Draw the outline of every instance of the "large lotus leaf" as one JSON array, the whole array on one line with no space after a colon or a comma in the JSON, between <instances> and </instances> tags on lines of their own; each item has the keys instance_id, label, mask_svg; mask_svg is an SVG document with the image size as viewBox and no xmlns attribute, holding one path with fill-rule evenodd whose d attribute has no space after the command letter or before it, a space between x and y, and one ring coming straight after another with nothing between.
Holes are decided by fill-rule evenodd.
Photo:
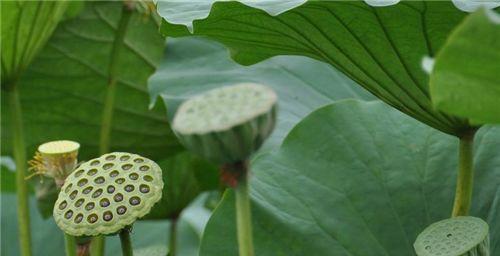
<instances>
[{"instance_id":1,"label":"large lotus leaf","mask_svg":"<svg viewBox=\"0 0 500 256\"><path fill-rule=\"evenodd\" d=\"M114 39L122 11L123 2L89 2L77 17L61 23L45 47L23 75L19 83L20 100L22 105L24 128L28 155L32 155L38 145L49 140L62 139L69 139L77 141L81 144L80 159L85 160L99 155L98 148L103 108L110 72L110 65ZM159 104L152 110L148 110L149 98L146 87L148 78L154 71L163 56L164 40L157 32L158 27L152 18L139 13L133 13L128 24L123 45L115 67L117 83L111 131L111 150L134 152L153 159L161 159L174 154L180 147L169 126L164 107ZM2 94L2 154L11 154L11 137L7 124L9 109L4 103L4 94Z\"/></svg>"},{"instance_id":2,"label":"large lotus leaf","mask_svg":"<svg viewBox=\"0 0 500 256\"><path fill-rule=\"evenodd\" d=\"M163 218L174 219L178 218L182 211L197 197L204 191L215 190L219 187L219 173L217 167L193 154L185 151L169 158L158 162L162 170L164 186L163 193L161 200L154 206L149 214L145 216L145 219L161 219Z\"/></svg>"},{"instance_id":3,"label":"large lotus leaf","mask_svg":"<svg viewBox=\"0 0 500 256\"><path fill-rule=\"evenodd\" d=\"M192 35L209 37L223 43L229 47L233 59L242 64L249 65L277 55L303 55L328 63L344 73L365 88L389 104L409 115L433 127L450 134L457 135L469 128L466 120L458 119L433 109L429 96L428 77L420 65L424 56L434 56L443 44L448 34L466 15L449 1L404 1L392 6L374 7L360 1L311 1L276 16L271 15L261 10L234 2L218 2L213 4L210 14L207 18L193 21L194 34L191 34L184 25L176 25L163 21L161 30L164 35L175 37ZM168 13L160 8L160 15L167 17Z\"/></svg>"},{"instance_id":4,"label":"large lotus leaf","mask_svg":"<svg viewBox=\"0 0 500 256\"><path fill-rule=\"evenodd\" d=\"M62 231L57 227L52 218L45 220L36 212L35 198L31 198L30 202L33 249L33 256L61 256L65 255L64 248L64 240ZM209 215L208 211L202 207L202 201L196 200L193 204L189 206L183 214L178 222L178 256L197 256L202 231L207 219ZM18 246L12 246L18 244L17 227L17 222L13 221L16 217L16 207L11 207L16 204L16 194L6 193L0 194L1 208L1 234L0 255L10 256L20 255ZM169 237L168 231L170 226L169 222L165 220L156 220L154 221L141 221L134 224L131 236L134 249L138 252L144 251L149 247L161 247L166 245ZM118 236L113 236L107 238L106 245L106 255L114 255L121 250ZM157 256L161 254L150 254L148 255Z\"/></svg>"},{"instance_id":5,"label":"large lotus leaf","mask_svg":"<svg viewBox=\"0 0 500 256\"><path fill-rule=\"evenodd\" d=\"M2 85L2 89L9 83L14 83L44 45L56 27L58 23L64 15L69 1L1 1L1 34L2 42L1 47Z\"/></svg>"},{"instance_id":6,"label":"large lotus leaf","mask_svg":"<svg viewBox=\"0 0 500 256\"><path fill-rule=\"evenodd\" d=\"M431 93L433 102L437 108L452 114L469 118L475 123L500 123L500 77L498 73L500 69L500 14L490 11L481 10L469 16L450 36L447 42L436 58L435 65L430 80Z\"/></svg>"},{"instance_id":7,"label":"large lotus leaf","mask_svg":"<svg viewBox=\"0 0 500 256\"><path fill-rule=\"evenodd\" d=\"M278 123L276 129L264 146L269 149L280 144L290 129L305 116L317 108L335 100L347 98L374 99L371 95L348 78L324 63L299 56L282 56L270 59L250 67L245 67L237 64L229 59L227 50L218 43L196 38L187 38L175 39L168 39L165 58L155 74L150 78L149 87L152 99L156 99L159 94L167 105L170 120L172 119L179 104L186 99L207 90L222 86L243 82L253 82L265 84L272 87L277 93L279 97L279 104Z\"/></svg>"},{"instance_id":8,"label":"large lotus leaf","mask_svg":"<svg viewBox=\"0 0 500 256\"><path fill-rule=\"evenodd\" d=\"M458 151L458 140L454 137L441 133L410 118L380 102L359 102L350 100L332 104L314 112L298 124L290 133L279 150L261 156L252 162L251 191L254 241L257 255L330 255L343 256L414 255L412 244L419 233L428 225L451 215L455 185ZM471 214L487 220L491 228L492 255L500 255L500 211L498 207L500 199L500 126L481 128L477 136L475 147L475 177L474 200ZM201 252L202 256L221 255L229 256L237 255L235 228L234 195L230 192L223 200L210 219L204 234Z\"/></svg>"}]
</instances>

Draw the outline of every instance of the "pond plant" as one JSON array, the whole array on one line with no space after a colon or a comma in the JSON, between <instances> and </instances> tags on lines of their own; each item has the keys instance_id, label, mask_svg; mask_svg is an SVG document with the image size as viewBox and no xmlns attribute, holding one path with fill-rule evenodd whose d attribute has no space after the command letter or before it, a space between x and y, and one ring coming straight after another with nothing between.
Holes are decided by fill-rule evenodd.
<instances>
[{"instance_id":1,"label":"pond plant","mask_svg":"<svg viewBox=\"0 0 500 256\"><path fill-rule=\"evenodd\" d=\"M182 143L190 150L220 165L222 178L228 186L234 188L236 195L237 224L239 251L239 256L254 256L252 236L251 216L248 184L249 174L248 159L263 143L273 130L276 122L277 96L270 88L257 84L245 83L211 90L186 101L180 106L173 120L173 128Z\"/></svg>"}]
</instances>

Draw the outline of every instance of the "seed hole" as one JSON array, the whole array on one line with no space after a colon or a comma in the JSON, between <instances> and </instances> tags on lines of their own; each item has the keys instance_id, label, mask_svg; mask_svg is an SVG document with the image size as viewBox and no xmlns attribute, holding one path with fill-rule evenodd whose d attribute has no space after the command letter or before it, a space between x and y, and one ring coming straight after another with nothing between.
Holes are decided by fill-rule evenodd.
<instances>
[{"instance_id":1,"label":"seed hole","mask_svg":"<svg viewBox=\"0 0 500 256\"><path fill-rule=\"evenodd\" d=\"M138 158L134 159L134 162L137 163L143 163L144 161L145 160L141 158Z\"/></svg>"},{"instance_id":2,"label":"seed hole","mask_svg":"<svg viewBox=\"0 0 500 256\"><path fill-rule=\"evenodd\" d=\"M136 206L134 205L139 205L141 201L139 197L135 196L133 197L131 197L129 201L130 204Z\"/></svg>"},{"instance_id":3,"label":"seed hole","mask_svg":"<svg viewBox=\"0 0 500 256\"><path fill-rule=\"evenodd\" d=\"M87 218L87 219L89 223L94 223L98 220L98 216L95 214L90 214Z\"/></svg>"},{"instance_id":4,"label":"seed hole","mask_svg":"<svg viewBox=\"0 0 500 256\"><path fill-rule=\"evenodd\" d=\"M131 173L129 176L129 178L133 180L137 180L139 176L137 173Z\"/></svg>"},{"instance_id":5,"label":"seed hole","mask_svg":"<svg viewBox=\"0 0 500 256\"><path fill-rule=\"evenodd\" d=\"M110 205L110 203L108 199L106 198L104 198L100 200L100 204L102 207L106 207Z\"/></svg>"},{"instance_id":6,"label":"seed hole","mask_svg":"<svg viewBox=\"0 0 500 256\"><path fill-rule=\"evenodd\" d=\"M78 199L75 203L75 207L79 207L83 204L85 200L82 198L80 199Z\"/></svg>"},{"instance_id":7,"label":"seed hole","mask_svg":"<svg viewBox=\"0 0 500 256\"><path fill-rule=\"evenodd\" d=\"M448 238L452 237L452 234L450 233L448 234L447 235Z\"/></svg>"},{"instance_id":8,"label":"seed hole","mask_svg":"<svg viewBox=\"0 0 500 256\"><path fill-rule=\"evenodd\" d=\"M101 163L97 160L95 160L91 162L90 165L92 166L96 166L100 164Z\"/></svg>"},{"instance_id":9,"label":"seed hole","mask_svg":"<svg viewBox=\"0 0 500 256\"><path fill-rule=\"evenodd\" d=\"M115 202L121 202L123 199L123 195L120 193L118 193L113 197Z\"/></svg>"},{"instance_id":10,"label":"seed hole","mask_svg":"<svg viewBox=\"0 0 500 256\"><path fill-rule=\"evenodd\" d=\"M101 189L97 189L92 195L93 198L97 198L98 197L102 194L103 190Z\"/></svg>"},{"instance_id":11,"label":"seed hole","mask_svg":"<svg viewBox=\"0 0 500 256\"><path fill-rule=\"evenodd\" d=\"M100 176L101 177L98 177L93 181L97 184L101 184L105 182L105 181L104 177Z\"/></svg>"},{"instance_id":12,"label":"seed hole","mask_svg":"<svg viewBox=\"0 0 500 256\"><path fill-rule=\"evenodd\" d=\"M115 187L111 185L107 187L107 192L111 194L112 193L115 191Z\"/></svg>"},{"instance_id":13,"label":"seed hole","mask_svg":"<svg viewBox=\"0 0 500 256\"><path fill-rule=\"evenodd\" d=\"M91 192L93 188L94 187L90 186L86 188L82 191L84 193L82 194L87 194Z\"/></svg>"},{"instance_id":14,"label":"seed hole","mask_svg":"<svg viewBox=\"0 0 500 256\"><path fill-rule=\"evenodd\" d=\"M112 212L110 211L106 211L105 213L104 211L103 218L105 221L109 221L112 220L113 216Z\"/></svg>"},{"instance_id":15,"label":"seed hole","mask_svg":"<svg viewBox=\"0 0 500 256\"><path fill-rule=\"evenodd\" d=\"M149 186L144 184L141 184L140 187L140 191L143 193L148 193L150 190Z\"/></svg>"},{"instance_id":16,"label":"seed hole","mask_svg":"<svg viewBox=\"0 0 500 256\"><path fill-rule=\"evenodd\" d=\"M109 176L113 178L119 175L119 172L116 170L112 171L109 175L111 175Z\"/></svg>"},{"instance_id":17,"label":"seed hole","mask_svg":"<svg viewBox=\"0 0 500 256\"><path fill-rule=\"evenodd\" d=\"M97 173L97 169L92 169L88 171L87 174L87 175L92 176L96 174Z\"/></svg>"},{"instance_id":18,"label":"seed hole","mask_svg":"<svg viewBox=\"0 0 500 256\"><path fill-rule=\"evenodd\" d=\"M65 201L61 202L59 205L59 209L62 210L66 208L67 204L67 202Z\"/></svg>"},{"instance_id":19,"label":"seed hole","mask_svg":"<svg viewBox=\"0 0 500 256\"><path fill-rule=\"evenodd\" d=\"M126 185L124 189L126 190L124 191L131 192L135 189L133 185Z\"/></svg>"},{"instance_id":20,"label":"seed hole","mask_svg":"<svg viewBox=\"0 0 500 256\"><path fill-rule=\"evenodd\" d=\"M123 178L118 178L118 180L117 178L115 182L118 184L121 184L125 182L125 179Z\"/></svg>"},{"instance_id":21,"label":"seed hole","mask_svg":"<svg viewBox=\"0 0 500 256\"><path fill-rule=\"evenodd\" d=\"M120 159L122 161L126 161L130 159L130 156L124 155L125 156L121 156Z\"/></svg>"},{"instance_id":22,"label":"seed hole","mask_svg":"<svg viewBox=\"0 0 500 256\"><path fill-rule=\"evenodd\" d=\"M131 169L133 165L129 164L126 164L122 166L123 171L124 170L128 170Z\"/></svg>"},{"instance_id":23,"label":"seed hole","mask_svg":"<svg viewBox=\"0 0 500 256\"><path fill-rule=\"evenodd\" d=\"M77 197L78 192L79 191L75 190L70 194L69 198L70 197L72 200L75 199L76 195Z\"/></svg>"},{"instance_id":24,"label":"seed hole","mask_svg":"<svg viewBox=\"0 0 500 256\"><path fill-rule=\"evenodd\" d=\"M120 206L117 208L117 212L119 215L123 215L127 210L128 209L124 206Z\"/></svg>"},{"instance_id":25,"label":"seed hole","mask_svg":"<svg viewBox=\"0 0 500 256\"><path fill-rule=\"evenodd\" d=\"M140 167L140 170L143 171L148 171L149 170L149 166L144 165Z\"/></svg>"},{"instance_id":26,"label":"seed hole","mask_svg":"<svg viewBox=\"0 0 500 256\"><path fill-rule=\"evenodd\" d=\"M65 218L68 219L70 219L73 215L73 211L72 210L68 210L65 214Z\"/></svg>"},{"instance_id":27,"label":"seed hole","mask_svg":"<svg viewBox=\"0 0 500 256\"><path fill-rule=\"evenodd\" d=\"M153 181L153 177L152 177L148 175L147 175L143 177L144 180L148 182L149 182Z\"/></svg>"},{"instance_id":28,"label":"seed hole","mask_svg":"<svg viewBox=\"0 0 500 256\"><path fill-rule=\"evenodd\" d=\"M88 180L86 179L80 179L78 182L78 186L82 187L88 183Z\"/></svg>"},{"instance_id":29,"label":"seed hole","mask_svg":"<svg viewBox=\"0 0 500 256\"><path fill-rule=\"evenodd\" d=\"M106 160L111 161L116 159L116 156L114 155L109 155L105 157Z\"/></svg>"},{"instance_id":30,"label":"seed hole","mask_svg":"<svg viewBox=\"0 0 500 256\"><path fill-rule=\"evenodd\" d=\"M79 223L83 220L83 216L81 213L76 216L74 221L76 222L74 223Z\"/></svg>"},{"instance_id":31,"label":"seed hole","mask_svg":"<svg viewBox=\"0 0 500 256\"><path fill-rule=\"evenodd\" d=\"M94 202L90 202L86 204L85 209L89 211L93 209L95 207L95 203Z\"/></svg>"},{"instance_id":32,"label":"seed hole","mask_svg":"<svg viewBox=\"0 0 500 256\"><path fill-rule=\"evenodd\" d=\"M432 248L430 246L426 246L425 248L426 250L430 250Z\"/></svg>"},{"instance_id":33,"label":"seed hole","mask_svg":"<svg viewBox=\"0 0 500 256\"><path fill-rule=\"evenodd\" d=\"M71 191L72 185L73 184L69 184L65 189L65 193L69 193L70 189Z\"/></svg>"},{"instance_id":34,"label":"seed hole","mask_svg":"<svg viewBox=\"0 0 500 256\"><path fill-rule=\"evenodd\" d=\"M75 177L78 177L82 175L84 171L84 170L81 169L75 172Z\"/></svg>"},{"instance_id":35,"label":"seed hole","mask_svg":"<svg viewBox=\"0 0 500 256\"><path fill-rule=\"evenodd\" d=\"M107 163L103 165L103 169L106 170L112 169L111 168L115 165L111 163Z\"/></svg>"}]
</instances>

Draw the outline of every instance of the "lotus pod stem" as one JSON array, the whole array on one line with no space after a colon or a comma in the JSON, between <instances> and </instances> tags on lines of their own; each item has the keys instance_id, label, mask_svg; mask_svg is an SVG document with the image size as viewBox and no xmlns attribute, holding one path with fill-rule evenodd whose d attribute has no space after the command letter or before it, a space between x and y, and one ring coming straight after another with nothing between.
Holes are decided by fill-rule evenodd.
<instances>
[{"instance_id":1,"label":"lotus pod stem","mask_svg":"<svg viewBox=\"0 0 500 256\"><path fill-rule=\"evenodd\" d=\"M414 244L415 250L418 256L490 256L489 239L489 229L488 224L479 218L468 216L461 216L440 221L430 225L418 236Z\"/></svg>"}]
</instances>

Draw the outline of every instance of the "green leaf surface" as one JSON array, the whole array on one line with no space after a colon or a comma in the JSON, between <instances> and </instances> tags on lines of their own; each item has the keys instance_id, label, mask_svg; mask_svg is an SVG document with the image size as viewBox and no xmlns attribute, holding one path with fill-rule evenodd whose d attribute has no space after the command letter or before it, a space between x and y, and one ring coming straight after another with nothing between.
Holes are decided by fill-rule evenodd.
<instances>
[{"instance_id":1,"label":"green leaf surface","mask_svg":"<svg viewBox=\"0 0 500 256\"><path fill-rule=\"evenodd\" d=\"M468 118L475 123L500 123L500 78L499 74L500 68L500 15L492 11L480 10L470 16L450 35L446 44L437 56L430 80L431 93L433 102L436 108L451 114Z\"/></svg>"},{"instance_id":2,"label":"green leaf surface","mask_svg":"<svg viewBox=\"0 0 500 256\"><path fill-rule=\"evenodd\" d=\"M330 255L343 256L414 255L412 244L419 233L432 222L450 217L455 186L458 140L428 127L379 102L361 102L350 100L332 104L315 111L298 124L290 133L279 150L261 156L252 162L251 190L254 240L257 256L274 255ZM487 126L478 131L475 147L475 184L472 214L488 221L491 227L492 256L500 254L500 234L498 230L500 219L498 204L500 200L500 156L500 127ZM200 256L222 255L228 256L237 255L237 248L235 228L234 193L227 193L209 221L204 235Z\"/></svg>"},{"instance_id":3,"label":"green leaf surface","mask_svg":"<svg viewBox=\"0 0 500 256\"><path fill-rule=\"evenodd\" d=\"M186 209L178 223L178 256L197 256L202 231L210 213L203 206L204 197L202 196ZM61 256L65 255L63 234L54 222L52 218L46 220L42 219L36 209L36 202L33 196L30 201L32 234L33 240L33 256ZM15 194L7 193L0 193L1 208L1 228L0 255L11 256L20 255L19 252L17 236L17 222L13 221L16 217L16 207L12 206L16 204L16 198ZM153 221L141 221L134 224L131 236L134 248L138 252L144 251L150 247L161 248L165 251L165 247L168 243L169 234L168 233L170 222L163 220L157 220ZM111 236L106 239L106 255L114 255L121 250L118 236ZM160 254L148 254L152 256L160 256Z\"/></svg>"},{"instance_id":4,"label":"green leaf surface","mask_svg":"<svg viewBox=\"0 0 500 256\"><path fill-rule=\"evenodd\" d=\"M241 66L230 60L226 49L217 43L195 38L187 38L175 39L168 39L167 49L164 60L154 75L149 80L149 90L153 99L160 95L167 105L170 121L180 103L188 98L213 88L243 82L252 82L264 84L273 88L277 92L279 99L278 106L278 121L276 129L263 147L272 148L280 144L290 129L305 116L319 107L337 100L346 98L373 99L372 95L360 88L351 80L327 65L318 61L298 56L279 56L250 67Z\"/></svg>"},{"instance_id":5,"label":"green leaf surface","mask_svg":"<svg viewBox=\"0 0 500 256\"><path fill-rule=\"evenodd\" d=\"M261 10L232 1L230 2L218 2L213 5L210 14L207 18L193 21L194 34L190 33L185 26L170 24L163 20L161 30L164 35L175 37L192 35L208 37L223 43L230 48L232 58L243 65L251 65L276 55L302 55L328 63L344 73L365 88L387 103L407 114L433 127L449 134L458 135L469 128L465 120L446 115L434 109L430 100L427 76L420 65L424 56L434 56L441 47L450 32L467 14L459 10L449 1L404 1L393 6L373 7L362 1L311 1L276 16L272 16ZM160 15L168 19L168 12L160 9Z\"/></svg>"},{"instance_id":6,"label":"green leaf surface","mask_svg":"<svg viewBox=\"0 0 500 256\"><path fill-rule=\"evenodd\" d=\"M145 216L145 219L174 219L178 218L182 211L197 197L204 191L215 190L219 187L219 175L218 168L212 164L190 153L185 151L167 159L158 162L162 170L164 186L163 193L161 200L154 206L149 214Z\"/></svg>"},{"instance_id":7,"label":"green leaf surface","mask_svg":"<svg viewBox=\"0 0 500 256\"><path fill-rule=\"evenodd\" d=\"M30 63L45 44L61 19L62 19L68 5L68 1L1 1L1 34L2 42L1 47L2 85L2 89L6 87L8 83L14 83L19 77L19 76Z\"/></svg>"},{"instance_id":8,"label":"green leaf surface","mask_svg":"<svg viewBox=\"0 0 500 256\"><path fill-rule=\"evenodd\" d=\"M98 156L99 135L111 54L115 35L122 9L122 2L92 2L86 4L85 9L75 18L61 23L45 47L20 80L19 86L28 155L33 154L39 144L50 140L67 139L78 141L81 145L79 158L83 160ZM164 107L160 104L150 110L148 109L149 99L146 87L148 77L152 74L162 58L164 46L164 40L157 32L158 27L151 17L146 17L138 13L133 13L124 40L124 46L116 66L117 84L111 132L111 150L137 153L152 159L162 159L177 152L181 148L169 127ZM4 94L2 94L2 154L11 155L11 135L6 126L7 117L9 110L4 104Z\"/></svg>"}]
</instances>

